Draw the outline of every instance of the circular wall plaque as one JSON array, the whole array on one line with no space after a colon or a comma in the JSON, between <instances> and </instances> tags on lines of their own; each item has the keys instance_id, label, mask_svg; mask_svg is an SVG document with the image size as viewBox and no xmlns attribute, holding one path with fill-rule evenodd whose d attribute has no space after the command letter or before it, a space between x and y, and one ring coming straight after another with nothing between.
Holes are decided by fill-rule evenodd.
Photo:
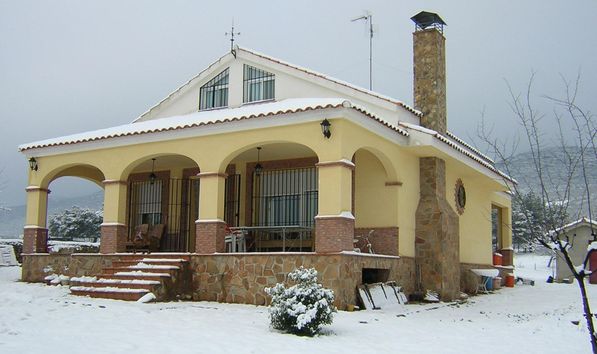
<instances>
[{"instance_id":1,"label":"circular wall plaque","mask_svg":"<svg viewBox=\"0 0 597 354\"><path fill-rule=\"evenodd\" d=\"M456 181L455 190L455 203L457 210L457 211L461 216L464 212L464 210L466 203L466 191L463 183L461 179L460 178Z\"/></svg>"}]
</instances>

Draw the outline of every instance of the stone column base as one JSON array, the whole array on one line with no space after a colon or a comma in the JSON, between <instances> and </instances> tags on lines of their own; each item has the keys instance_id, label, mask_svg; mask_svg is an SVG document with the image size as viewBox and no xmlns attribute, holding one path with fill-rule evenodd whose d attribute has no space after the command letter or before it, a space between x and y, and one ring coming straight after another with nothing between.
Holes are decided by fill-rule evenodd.
<instances>
[{"instance_id":1,"label":"stone column base","mask_svg":"<svg viewBox=\"0 0 597 354\"><path fill-rule=\"evenodd\" d=\"M225 240L226 230L225 232L226 223L221 220L196 220L196 233L195 252L202 254L225 253Z\"/></svg>"},{"instance_id":2,"label":"stone column base","mask_svg":"<svg viewBox=\"0 0 597 354\"><path fill-rule=\"evenodd\" d=\"M339 215L337 216L317 216L315 219L315 252L320 253L335 253L345 251L354 251L354 231L355 221L352 216L347 216Z\"/></svg>"},{"instance_id":3,"label":"stone column base","mask_svg":"<svg viewBox=\"0 0 597 354\"><path fill-rule=\"evenodd\" d=\"M122 224L101 224L100 253L109 253L124 252L126 251L127 233L127 229L126 225Z\"/></svg>"},{"instance_id":4,"label":"stone column base","mask_svg":"<svg viewBox=\"0 0 597 354\"><path fill-rule=\"evenodd\" d=\"M35 253L48 253L48 246L47 242L48 234L48 230L45 228L33 226L24 228L23 243L23 248L22 253L26 254Z\"/></svg>"},{"instance_id":5,"label":"stone column base","mask_svg":"<svg viewBox=\"0 0 597 354\"><path fill-rule=\"evenodd\" d=\"M501 254L502 254L502 265L505 266L512 266L513 264L513 253L514 253L512 249L502 249L498 252Z\"/></svg>"}]
</instances>

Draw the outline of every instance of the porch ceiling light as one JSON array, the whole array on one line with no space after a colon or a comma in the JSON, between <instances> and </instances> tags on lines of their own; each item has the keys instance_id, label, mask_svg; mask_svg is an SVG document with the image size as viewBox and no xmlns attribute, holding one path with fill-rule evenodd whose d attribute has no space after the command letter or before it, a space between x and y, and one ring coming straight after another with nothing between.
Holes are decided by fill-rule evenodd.
<instances>
[{"instance_id":1,"label":"porch ceiling light","mask_svg":"<svg viewBox=\"0 0 597 354\"><path fill-rule=\"evenodd\" d=\"M331 137L331 129L330 131L331 123L326 119L325 119L320 123L321 126L323 136L328 139Z\"/></svg>"},{"instance_id":2,"label":"porch ceiling light","mask_svg":"<svg viewBox=\"0 0 597 354\"><path fill-rule=\"evenodd\" d=\"M254 168L254 172L258 175L263 171L263 168L261 164L260 163L260 155L261 147L257 147L257 155L258 153L257 159L257 163Z\"/></svg>"},{"instance_id":3,"label":"porch ceiling light","mask_svg":"<svg viewBox=\"0 0 597 354\"><path fill-rule=\"evenodd\" d=\"M156 158L152 158L152 171L150 175L149 176L150 184L154 184L157 178L156 174L154 173L155 163Z\"/></svg>"},{"instance_id":4,"label":"porch ceiling light","mask_svg":"<svg viewBox=\"0 0 597 354\"><path fill-rule=\"evenodd\" d=\"M29 162L29 166L32 171L37 171L38 169L38 164L35 158L33 157L32 157L27 161Z\"/></svg>"}]
</instances>

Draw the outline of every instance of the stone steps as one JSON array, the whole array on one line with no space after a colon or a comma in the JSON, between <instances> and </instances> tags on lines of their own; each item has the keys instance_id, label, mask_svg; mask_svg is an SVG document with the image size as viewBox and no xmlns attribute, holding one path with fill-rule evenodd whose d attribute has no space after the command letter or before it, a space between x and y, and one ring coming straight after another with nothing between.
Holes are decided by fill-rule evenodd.
<instances>
[{"instance_id":1,"label":"stone steps","mask_svg":"<svg viewBox=\"0 0 597 354\"><path fill-rule=\"evenodd\" d=\"M145 255L135 254L131 255L123 255L120 260L113 261L111 267L104 267L101 274L94 277L80 277L71 279L71 293L75 295L131 301L136 301L149 292L153 293L158 301L170 300L178 297L186 279L189 260L187 255L165 254Z\"/></svg>"}]
</instances>

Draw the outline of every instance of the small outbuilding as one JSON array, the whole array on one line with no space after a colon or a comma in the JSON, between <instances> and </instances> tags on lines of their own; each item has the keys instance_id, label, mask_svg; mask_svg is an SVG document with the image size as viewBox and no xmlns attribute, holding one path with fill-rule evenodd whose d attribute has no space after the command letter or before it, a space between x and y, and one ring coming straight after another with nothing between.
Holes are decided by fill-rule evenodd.
<instances>
[{"instance_id":1,"label":"small outbuilding","mask_svg":"<svg viewBox=\"0 0 597 354\"><path fill-rule=\"evenodd\" d=\"M571 245L571 248L569 254L574 265L577 266L584 262L587 251L587 247L593 239L593 233L597 232L597 222L593 220L583 217L583 218L563 226L556 231L560 233L562 238L568 238ZM558 251L556 255L556 281L564 281L568 279L572 280L572 273L566 263L562 253ZM597 279L591 278L591 283L593 284L597 283ZM591 268L597 267L592 265Z\"/></svg>"}]
</instances>

